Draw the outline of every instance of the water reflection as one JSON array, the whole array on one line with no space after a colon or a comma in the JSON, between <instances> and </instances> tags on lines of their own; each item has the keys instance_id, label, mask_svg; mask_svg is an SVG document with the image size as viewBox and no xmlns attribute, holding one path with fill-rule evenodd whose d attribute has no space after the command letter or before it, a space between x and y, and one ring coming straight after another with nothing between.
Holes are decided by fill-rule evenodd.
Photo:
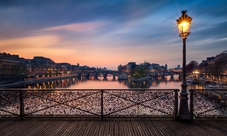
<instances>
[{"instance_id":1,"label":"water reflection","mask_svg":"<svg viewBox=\"0 0 227 136\"><path fill-rule=\"evenodd\" d=\"M91 76L87 78L86 77L74 78L67 79L49 82L42 83L28 86L26 87L31 88L37 89L56 88L60 88L79 89L121 89L136 88L140 88L159 89L180 89L181 87L181 82L178 77L174 77L166 76L167 77L150 78L143 81L137 81L137 82L129 80L118 80L117 77L109 76L105 77L101 76L97 77L93 76Z\"/></svg>"}]
</instances>

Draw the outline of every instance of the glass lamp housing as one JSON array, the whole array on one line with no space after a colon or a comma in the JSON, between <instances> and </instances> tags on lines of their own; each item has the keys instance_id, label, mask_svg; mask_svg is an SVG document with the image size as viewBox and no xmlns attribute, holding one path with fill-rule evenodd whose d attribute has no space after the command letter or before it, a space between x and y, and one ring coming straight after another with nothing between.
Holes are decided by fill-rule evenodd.
<instances>
[{"instance_id":1,"label":"glass lamp housing","mask_svg":"<svg viewBox=\"0 0 227 136\"><path fill-rule=\"evenodd\" d=\"M176 20L178 27L179 32L179 36L183 38L183 39L187 37L190 33L190 27L192 19L192 18L185 13L188 11L184 10L183 9L182 14L180 18Z\"/></svg>"}]
</instances>

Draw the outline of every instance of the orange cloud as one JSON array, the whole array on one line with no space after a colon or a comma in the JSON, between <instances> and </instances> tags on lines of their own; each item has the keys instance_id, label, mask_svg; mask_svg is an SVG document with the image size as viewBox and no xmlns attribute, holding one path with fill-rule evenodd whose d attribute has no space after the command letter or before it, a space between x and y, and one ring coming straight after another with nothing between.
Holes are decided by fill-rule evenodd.
<instances>
[{"instance_id":1,"label":"orange cloud","mask_svg":"<svg viewBox=\"0 0 227 136\"><path fill-rule=\"evenodd\" d=\"M57 48L53 46L56 45L60 42L60 38L58 36L52 35L43 35L41 36L33 36L20 38L10 39L0 40L0 47L2 52L5 52L13 54L17 54L23 57L28 58L33 58L33 57L38 55L41 56L48 56L64 54L72 53L73 51L69 49L63 47Z\"/></svg>"},{"instance_id":2,"label":"orange cloud","mask_svg":"<svg viewBox=\"0 0 227 136\"><path fill-rule=\"evenodd\" d=\"M106 24L105 22L88 22L84 23L79 23L64 25L52 27L47 28L38 30L39 31L58 31L63 30L67 31L80 32L88 31L93 30L97 28Z\"/></svg>"},{"instance_id":3,"label":"orange cloud","mask_svg":"<svg viewBox=\"0 0 227 136\"><path fill-rule=\"evenodd\" d=\"M0 40L0 47L5 49L8 50L6 49L12 50L16 48L16 49L21 48L41 48L49 46L56 44L59 40L60 39L56 36L52 35L44 35L40 36L34 36L19 38L10 39Z\"/></svg>"}]
</instances>

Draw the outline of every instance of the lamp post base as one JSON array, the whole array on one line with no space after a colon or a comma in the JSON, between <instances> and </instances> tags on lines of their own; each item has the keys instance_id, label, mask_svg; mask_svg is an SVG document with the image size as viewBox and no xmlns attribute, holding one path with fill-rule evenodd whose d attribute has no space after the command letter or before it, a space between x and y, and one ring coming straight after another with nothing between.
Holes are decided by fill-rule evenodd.
<instances>
[{"instance_id":1,"label":"lamp post base","mask_svg":"<svg viewBox=\"0 0 227 136\"><path fill-rule=\"evenodd\" d=\"M192 118L188 108L188 99L187 86L186 82L182 82L184 83L180 86L182 86L182 90L180 94L180 104L179 115L177 116L177 120L183 122L191 122L192 120Z\"/></svg>"},{"instance_id":2,"label":"lamp post base","mask_svg":"<svg viewBox=\"0 0 227 136\"><path fill-rule=\"evenodd\" d=\"M176 120L182 122L187 122L185 123L189 122L192 122L194 120L192 120L190 115L180 115L178 116L177 116Z\"/></svg>"}]
</instances>

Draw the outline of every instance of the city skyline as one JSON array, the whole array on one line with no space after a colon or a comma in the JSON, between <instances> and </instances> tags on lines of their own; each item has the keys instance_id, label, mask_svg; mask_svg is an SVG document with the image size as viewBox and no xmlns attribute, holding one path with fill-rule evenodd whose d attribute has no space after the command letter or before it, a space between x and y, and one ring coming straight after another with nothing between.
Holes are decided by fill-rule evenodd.
<instances>
[{"instance_id":1,"label":"city skyline","mask_svg":"<svg viewBox=\"0 0 227 136\"><path fill-rule=\"evenodd\" d=\"M191 33L188 37L187 42L187 64L192 60L200 62L207 57L214 56L226 50L227 36L225 31L227 27L227 8L226 10L227 1L223 0L216 1L214 0L209 1L204 0L198 1L194 0L190 1L185 0L181 1L177 0L157 2L153 0L140 2L136 1L88 1L84 2L78 1L48 1L44 2L36 1L23 0L21 1L0 1L0 14L3 18L0 22L0 51L12 54L17 54L26 59L31 59L35 56L42 56L51 59L57 63L67 62L73 65L78 64L83 65L103 67L110 69L116 70L118 65L127 63L133 60L137 63L142 63L144 60L162 65L167 63L169 68L173 68L178 65L182 65L182 39L179 37L176 23L176 19L180 17L182 10L188 10L187 14L193 18L191 29Z\"/></svg>"}]
</instances>

